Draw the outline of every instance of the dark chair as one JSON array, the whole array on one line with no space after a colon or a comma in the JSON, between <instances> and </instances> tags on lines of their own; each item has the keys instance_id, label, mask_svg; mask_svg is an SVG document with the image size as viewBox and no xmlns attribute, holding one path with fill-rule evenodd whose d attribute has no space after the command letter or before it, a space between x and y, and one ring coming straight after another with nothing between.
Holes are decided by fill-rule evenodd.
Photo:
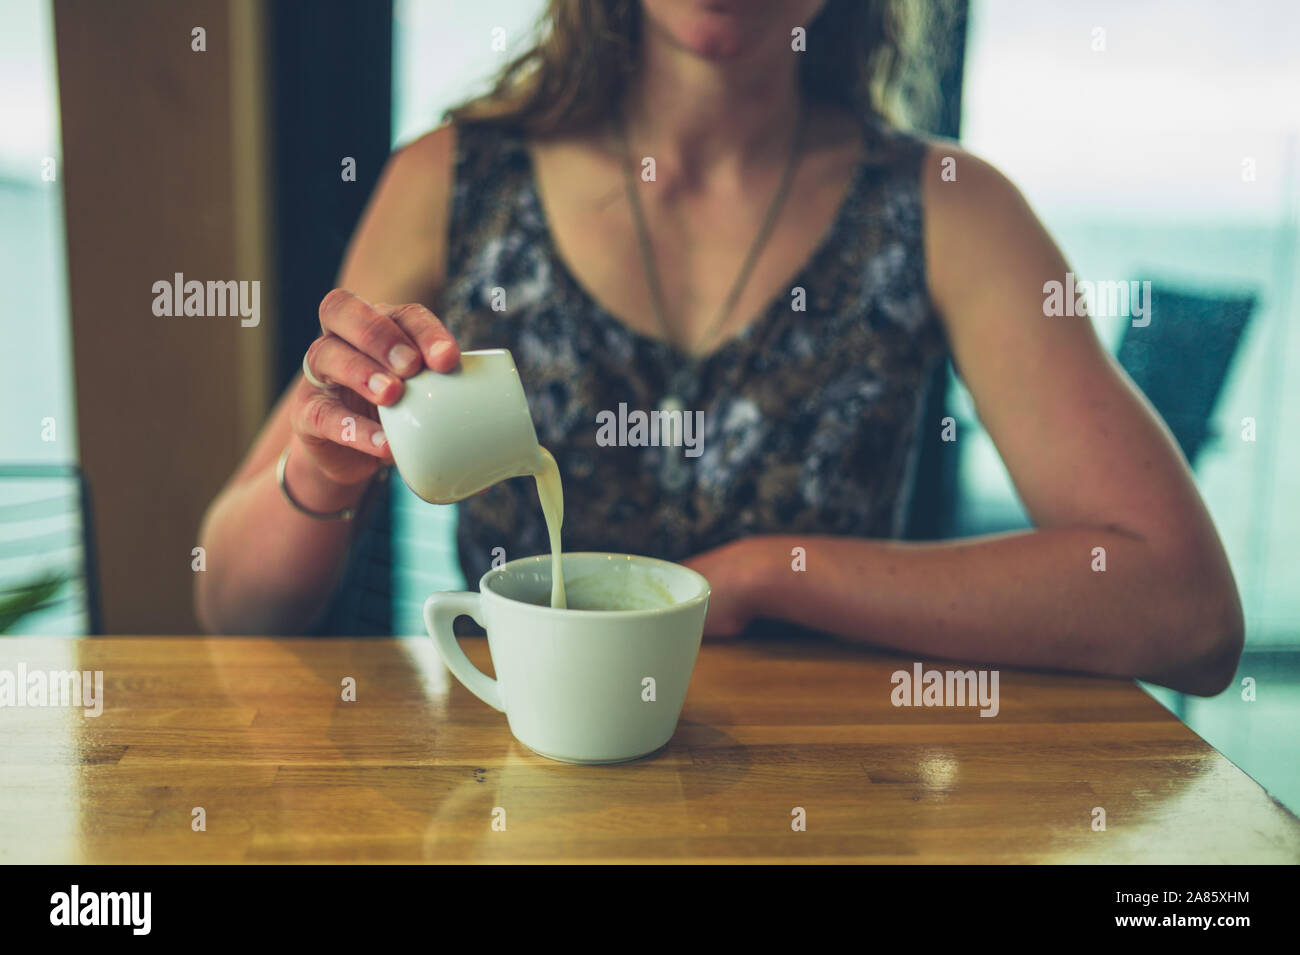
<instances>
[{"instance_id":1,"label":"dark chair","mask_svg":"<svg viewBox=\"0 0 1300 955\"><path fill-rule=\"evenodd\" d=\"M1116 358L1166 422L1191 466L1208 441L1215 437L1209 422L1232 360L1258 301L1253 294L1219 295L1177 291L1152 284L1149 305L1150 324L1142 327L1127 324Z\"/></svg>"},{"instance_id":2,"label":"dark chair","mask_svg":"<svg viewBox=\"0 0 1300 955\"><path fill-rule=\"evenodd\" d=\"M905 540L940 540L952 536L957 508L957 493L959 453L955 442L942 442L939 423L949 412L950 361L945 360L938 363L925 387L924 403L911 486L905 490L909 496L900 535Z\"/></svg>"},{"instance_id":3,"label":"dark chair","mask_svg":"<svg viewBox=\"0 0 1300 955\"><path fill-rule=\"evenodd\" d=\"M102 633L89 488L79 467L65 465L0 465L0 604L39 580L59 581L57 586L13 624L11 629L14 634L91 635Z\"/></svg>"}]
</instances>

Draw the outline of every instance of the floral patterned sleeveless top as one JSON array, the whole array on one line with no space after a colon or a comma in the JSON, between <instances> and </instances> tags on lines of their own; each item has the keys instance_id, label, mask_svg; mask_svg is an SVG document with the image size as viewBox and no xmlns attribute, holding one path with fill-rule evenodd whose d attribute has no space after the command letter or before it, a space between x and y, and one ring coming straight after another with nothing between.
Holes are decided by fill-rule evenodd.
<instances>
[{"instance_id":1,"label":"floral patterned sleeveless top","mask_svg":"<svg viewBox=\"0 0 1300 955\"><path fill-rule=\"evenodd\" d=\"M918 427L932 370L947 354L946 337L927 292L920 185L924 141L870 121L863 126L866 149L831 225L792 283L745 331L699 365L692 411L703 411L703 437L696 456L686 456L682 446L603 446L598 437L600 412L657 409L680 362L671 346L633 331L589 296L566 267L548 228L524 140L514 128L467 124L458 128L446 284L435 310L464 349L509 348L528 397L538 438L559 463L566 502L561 544L565 551L616 551L679 560L748 535L794 533L895 537L901 533L918 446ZM508 559L550 552L534 481L519 477L460 503L457 542L462 569L470 588L503 552ZM679 486L665 486L664 454L681 457Z\"/></svg>"}]
</instances>

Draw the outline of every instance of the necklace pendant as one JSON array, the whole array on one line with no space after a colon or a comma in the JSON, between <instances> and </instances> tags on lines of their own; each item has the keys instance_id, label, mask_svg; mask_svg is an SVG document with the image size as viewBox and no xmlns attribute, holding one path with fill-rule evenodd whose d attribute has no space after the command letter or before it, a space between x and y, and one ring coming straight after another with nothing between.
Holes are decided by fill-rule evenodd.
<instances>
[{"instance_id":1,"label":"necklace pendant","mask_svg":"<svg viewBox=\"0 0 1300 955\"><path fill-rule=\"evenodd\" d=\"M685 447L683 430L686 411L685 403L677 393L671 392L661 399L658 409L660 413L660 431L659 438L661 447L660 484L671 493L678 493L688 485L690 476L684 457Z\"/></svg>"},{"instance_id":2,"label":"necklace pendant","mask_svg":"<svg viewBox=\"0 0 1300 955\"><path fill-rule=\"evenodd\" d=\"M658 409L662 415L666 415L676 412L685 412L685 403L676 392L667 394L661 399Z\"/></svg>"},{"instance_id":3,"label":"necklace pendant","mask_svg":"<svg viewBox=\"0 0 1300 955\"><path fill-rule=\"evenodd\" d=\"M687 487L690 482L690 476L688 468L683 458L683 449L679 447L662 447L661 454L660 483L665 490L672 494L678 494Z\"/></svg>"}]
</instances>

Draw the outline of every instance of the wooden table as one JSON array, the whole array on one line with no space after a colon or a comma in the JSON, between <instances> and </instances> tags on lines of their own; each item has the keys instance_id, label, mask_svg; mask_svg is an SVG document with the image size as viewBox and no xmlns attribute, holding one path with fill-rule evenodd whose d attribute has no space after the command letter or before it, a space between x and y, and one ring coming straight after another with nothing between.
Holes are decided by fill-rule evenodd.
<instances>
[{"instance_id":1,"label":"wooden table","mask_svg":"<svg viewBox=\"0 0 1300 955\"><path fill-rule=\"evenodd\" d=\"M1300 859L1300 822L1133 683L1001 670L999 715L986 719L970 708L894 707L890 675L914 661L826 640L763 639L704 643L677 734L667 747L648 759L611 766L568 765L536 756L513 739L503 716L472 697L441 665L428 639L262 639L150 637L73 639L0 638L0 670L102 670L105 708L98 718L68 707L0 707L0 862L558 861L1165 862L1295 862ZM490 672L486 640L465 638L469 658ZM1106 810L1106 831L1093 831L1094 807ZM348 677L355 679L356 702L340 699ZM806 832L792 829L796 806L805 810ZM192 828L200 806L207 829Z\"/></svg>"}]
</instances>

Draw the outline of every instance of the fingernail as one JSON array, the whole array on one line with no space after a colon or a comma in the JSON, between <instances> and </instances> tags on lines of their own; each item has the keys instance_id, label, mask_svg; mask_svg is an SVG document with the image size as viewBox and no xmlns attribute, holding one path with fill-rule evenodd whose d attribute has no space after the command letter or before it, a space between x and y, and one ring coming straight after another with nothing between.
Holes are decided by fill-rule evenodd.
<instances>
[{"instance_id":1,"label":"fingernail","mask_svg":"<svg viewBox=\"0 0 1300 955\"><path fill-rule=\"evenodd\" d=\"M415 350L404 344L398 344L392 348L388 356L389 366L401 372L407 370L410 365L418 361L418 354Z\"/></svg>"},{"instance_id":2,"label":"fingernail","mask_svg":"<svg viewBox=\"0 0 1300 955\"><path fill-rule=\"evenodd\" d=\"M376 447L381 447L387 444L387 440L386 436L382 430L378 430L373 433L371 437L372 444Z\"/></svg>"},{"instance_id":3,"label":"fingernail","mask_svg":"<svg viewBox=\"0 0 1300 955\"><path fill-rule=\"evenodd\" d=\"M367 385L370 391L377 395L383 393L388 386L392 383L392 379L388 376L380 373L374 373L369 379Z\"/></svg>"},{"instance_id":4,"label":"fingernail","mask_svg":"<svg viewBox=\"0 0 1300 955\"><path fill-rule=\"evenodd\" d=\"M453 346L450 341L444 339L436 342L429 349L430 358L436 360L451 350Z\"/></svg>"}]
</instances>

